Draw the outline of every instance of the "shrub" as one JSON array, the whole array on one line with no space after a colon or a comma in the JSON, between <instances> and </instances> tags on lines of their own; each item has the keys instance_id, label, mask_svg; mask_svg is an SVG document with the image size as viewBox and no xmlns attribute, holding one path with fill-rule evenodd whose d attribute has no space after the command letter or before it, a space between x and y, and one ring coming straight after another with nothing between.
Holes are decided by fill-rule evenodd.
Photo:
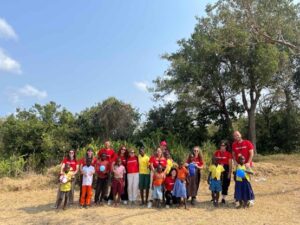
<instances>
[{"instance_id":1,"label":"shrub","mask_svg":"<svg viewBox=\"0 0 300 225\"><path fill-rule=\"evenodd\" d=\"M24 172L25 165L25 161L23 157L24 156L11 155L8 159L4 159L0 160L0 177L10 176L15 177L19 176L20 175Z\"/></svg>"}]
</instances>

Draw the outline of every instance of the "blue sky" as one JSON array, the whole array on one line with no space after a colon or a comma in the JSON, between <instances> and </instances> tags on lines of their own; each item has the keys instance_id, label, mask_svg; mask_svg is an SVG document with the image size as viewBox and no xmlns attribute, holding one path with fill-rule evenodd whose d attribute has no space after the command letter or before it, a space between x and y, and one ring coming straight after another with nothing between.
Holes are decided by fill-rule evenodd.
<instances>
[{"instance_id":1,"label":"blue sky","mask_svg":"<svg viewBox=\"0 0 300 225\"><path fill-rule=\"evenodd\" d=\"M176 51L178 47L176 41L182 38L188 38L194 28L196 21L195 17L204 15L205 5L212 1L204 0L125 0L53 1L43 1L33 0L21 1L12 0L1 2L0 15L0 116L4 116L14 112L17 107L28 108L35 103L45 104L50 101L54 101L75 113L92 106L111 96L131 104L142 113L147 112L155 103L151 100L152 95L145 90L146 86L152 85L152 80L162 75L167 68L168 63L160 58L163 53Z\"/></svg>"}]
</instances>

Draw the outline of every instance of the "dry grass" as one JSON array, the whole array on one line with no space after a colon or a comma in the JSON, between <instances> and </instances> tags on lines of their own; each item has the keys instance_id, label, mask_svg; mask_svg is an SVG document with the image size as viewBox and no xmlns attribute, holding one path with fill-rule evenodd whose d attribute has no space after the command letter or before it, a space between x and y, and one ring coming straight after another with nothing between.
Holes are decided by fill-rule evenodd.
<instances>
[{"instance_id":1,"label":"dry grass","mask_svg":"<svg viewBox=\"0 0 300 225\"><path fill-rule=\"evenodd\" d=\"M187 224L262 224L270 225L277 224L299 224L300 218L300 155L290 155L286 156L280 155L278 157L274 156L261 159L255 165L256 174L253 178L252 182L256 197L256 202L253 208L236 210L232 204L233 198L233 189L234 183L230 186L229 204L224 207L216 208L212 207L210 201L210 195L207 185L202 182L198 198L199 202L195 207L191 208L187 211L183 209L151 209L136 207L126 207L122 206L118 209L109 206L95 207L88 209L80 209L76 206L65 211L59 211L51 209L56 196L56 188L48 187L54 176L43 177L41 180L39 175L31 175L22 179L14 180L6 178L0 180L1 189L0 196L0 208L1 212L0 219L0 224L144 224L178 224L182 223ZM3 188L8 186L19 187L18 191L11 188Z\"/></svg>"}]
</instances>

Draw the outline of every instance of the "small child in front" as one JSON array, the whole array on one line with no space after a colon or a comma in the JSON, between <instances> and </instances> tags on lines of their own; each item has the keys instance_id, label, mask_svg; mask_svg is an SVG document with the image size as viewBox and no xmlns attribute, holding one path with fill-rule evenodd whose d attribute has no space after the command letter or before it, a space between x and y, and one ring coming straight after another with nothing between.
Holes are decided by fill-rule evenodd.
<instances>
[{"instance_id":1,"label":"small child in front","mask_svg":"<svg viewBox=\"0 0 300 225\"><path fill-rule=\"evenodd\" d=\"M239 208L249 206L249 202L254 199L254 194L250 181L250 177L253 173L253 171L245 166L245 160L244 156L240 155L238 159L239 161L236 170L236 175L235 192L234 196L237 202L238 201L240 205L236 207Z\"/></svg>"},{"instance_id":2,"label":"small child in front","mask_svg":"<svg viewBox=\"0 0 300 225\"><path fill-rule=\"evenodd\" d=\"M153 189L152 193L152 197L154 201L155 206L159 208L161 207L161 201L163 198L163 186L162 186L164 182L165 178L165 174L161 165L158 165L157 169L156 170L153 175L153 179L152 188Z\"/></svg>"},{"instance_id":3,"label":"small child in front","mask_svg":"<svg viewBox=\"0 0 300 225\"><path fill-rule=\"evenodd\" d=\"M177 177L174 186L173 191L173 195L177 198L179 203L179 208L182 204L182 200L181 202L182 199L185 207L186 210L187 208L186 204L187 196L187 191L186 187L187 183L187 177L189 174L188 170L184 167L184 165L183 161L180 161L179 166L177 169Z\"/></svg>"},{"instance_id":4,"label":"small child in front","mask_svg":"<svg viewBox=\"0 0 300 225\"><path fill-rule=\"evenodd\" d=\"M95 173L95 169L94 166L91 165L92 161L91 159L87 159L86 164L82 169L81 172L83 176L82 183L82 189L80 201L81 208L84 207L86 208L90 206L92 194L92 190L93 174Z\"/></svg>"},{"instance_id":5,"label":"small child in front","mask_svg":"<svg viewBox=\"0 0 300 225\"><path fill-rule=\"evenodd\" d=\"M213 203L215 207L218 207L219 199L220 192L222 191L222 183L221 181L222 173L225 171L222 165L219 164L217 159L214 155L212 159L212 164L209 168L209 174L208 179L207 181L209 185L209 190L210 188L211 192Z\"/></svg>"},{"instance_id":6,"label":"small child in front","mask_svg":"<svg viewBox=\"0 0 300 225\"><path fill-rule=\"evenodd\" d=\"M70 166L69 164L65 164L64 170L64 174L61 175L59 180L61 184L60 185L60 193L56 206L56 207L58 210L64 198L64 201L63 210L65 210L67 205L67 203L69 199L69 193L71 190L71 182L73 178L73 174L70 170Z\"/></svg>"}]
</instances>

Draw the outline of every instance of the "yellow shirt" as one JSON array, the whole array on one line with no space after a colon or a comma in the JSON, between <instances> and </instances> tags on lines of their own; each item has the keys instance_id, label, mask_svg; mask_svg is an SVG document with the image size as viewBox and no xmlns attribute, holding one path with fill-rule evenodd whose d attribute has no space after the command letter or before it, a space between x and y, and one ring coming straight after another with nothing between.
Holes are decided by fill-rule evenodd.
<instances>
[{"instance_id":1,"label":"yellow shirt","mask_svg":"<svg viewBox=\"0 0 300 225\"><path fill-rule=\"evenodd\" d=\"M167 159L166 173L167 174L168 174L173 166L173 160L171 159Z\"/></svg>"},{"instance_id":2,"label":"yellow shirt","mask_svg":"<svg viewBox=\"0 0 300 225\"><path fill-rule=\"evenodd\" d=\"M139 173L142 174L150 174L149 165L149 159L150 159L148 155L147 157L146 153L144 156L139 155L138 157L139 167Z\"/></svg>"},{"instance_id":3,"label":"yellow shirt","mask_svg":"<svg viewBox=\"0 0 300 225\"><path fill-rule=\"evenodd\" d=\"M221 175L223 171L225 171L223 166L221 165L215 166L214 164L209 167L209 172L211 172L211 177L212 179L217 178L215 179L219 180L221 179Z\"/></svg>"},{"instance_id":4,"label":"yellow shirt","mask_svg":"<svg viewBox=\"0 0 300 225\"><path fill-rule=\"evenodd\" d=\"M237 165L236 169L236 171L239 170L247 171L245 170L252 172L251 168L246 168L246 166L245 165L241 166L242 165ZM249 174L245 172L245 177L248 181L249 183L250 181L250 175ZM241 178L237 176L236 177L236 181L242 181L242 178Z\"/></svg>"},{"instance_id":5,"label":"yellow shirt","mask_svg":"<svg viewBox=\"0 0 300 225\"><path fill-rule=\"evenodd\" d=\"M70 170L69 172L62 175L66 176L67 180L67 182L65 183L61 183L60 187L60 191L66 192L71 190L71 181L73 174Z\"/></svg>"}]
</instances>

